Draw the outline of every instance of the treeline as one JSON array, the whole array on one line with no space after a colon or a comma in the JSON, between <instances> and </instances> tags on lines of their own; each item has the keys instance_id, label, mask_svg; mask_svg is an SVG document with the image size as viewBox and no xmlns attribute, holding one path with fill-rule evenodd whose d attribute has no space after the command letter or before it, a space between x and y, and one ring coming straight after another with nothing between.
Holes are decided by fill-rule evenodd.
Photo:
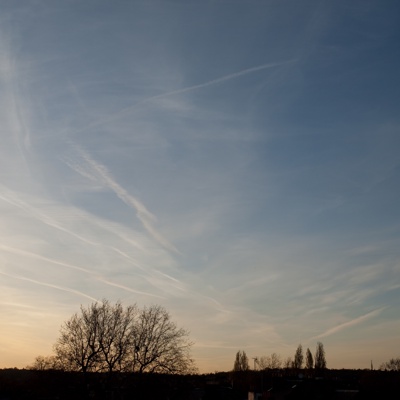
<instances>
[{"instance_id":1,"label":"treeline","mask_svg":"<svg viewBox=\"0 0 400 400\"><path fill-rule=\"evenodd\" d=\"M287 357L284 361L281 356L275 352L268 356L262 356L253 358L254 362L254 369L263 370L290 369L301 370L304 366L306 370L312 370L321 371L327 368L326 354L325 352L324 345L320 342L318 342L316 348L315 355L313 355L308 347L304 356L302 344L299 344L295 352L294 357ZM245 351L239 350L236 354L233 369L233 371L246 371L250 369L249 359Z\"/></svg>"},{"instance_id":2,"label":"treeline","mask_svg":"<svg viewBox=\"0 0 400 400\"><path fill-rule=\"evenodd\" d=\"M97 372L106 373L111 376L114 372L125 373L135 372L139 373L192 374L198 372L191 356L191 349L193 345L186 330L177 326L166 309L158 305L140 308L135 305L124 306L119 302L112 304L107 299L93 303L87 307L81 306L80 312L76 313L67 321L62 324L59 337L53 347L53 355L37 356L32 365L26 368L36 370L56 370L89 373ZM322 343L318 341L314 355L308 347L304 353L302 345L298 345L293 357L282 358L279 354L273 353L268 356L258 356L254 358L254 370L270 370L289 369L321 372L327 368L325 349ZM249 360L245 351L237 351L232 371L246 371L250 369ZM381 370L400 371L400 358L394 358L380 365Z\"/></svg>"},{"instance_id":3,"label":"treeline","mask_svg":"<svg viewBox=\"0 0 400 400\"><path fill-rule=\"evenodd\" d=\"M308 347L304 356L302 344L299 344L295 352L294 357L288 357L285 359L275 352L268 356L253 357L254 365L254 370L270 370L289 369L310 371L314 370L320 372L327 369L326 353L325 352L324 345L320 342L318 342L316 348L314 357L309 348ZM246 371L251 369L249 359L245 351L239 350L236 354L233 369L233 371ZM386 371L400 372L400 356L383 363L379 366L379 370Z\"/></svg>"}]
</instances>

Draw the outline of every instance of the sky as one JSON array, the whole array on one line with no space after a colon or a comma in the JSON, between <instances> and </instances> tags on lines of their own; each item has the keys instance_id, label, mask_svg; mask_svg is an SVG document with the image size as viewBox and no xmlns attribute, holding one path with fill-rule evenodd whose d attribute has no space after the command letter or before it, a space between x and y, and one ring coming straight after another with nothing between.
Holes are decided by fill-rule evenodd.
<instances>
[{"instance_id":1,"label":"sky","mask_svg":"<svg viewBox=\"0 0 400 400\"><path fill-rule=\"evenodd\" d=\"M399 354L400 336L400 3L388 0L195 0L60 0L0 0L0 368L28 366L39 355L51 355L62 324L83 306L105 299L141 306L164 305L178 326L187 329L193 342L193 356L201 373L232 370L236 352L243 349L250 359L277 353L284 359L294 356L298 343L314 352L318 341L324 344L328 368L369 368L372 361L375 367Z\"/></svg>"}]
</instances>

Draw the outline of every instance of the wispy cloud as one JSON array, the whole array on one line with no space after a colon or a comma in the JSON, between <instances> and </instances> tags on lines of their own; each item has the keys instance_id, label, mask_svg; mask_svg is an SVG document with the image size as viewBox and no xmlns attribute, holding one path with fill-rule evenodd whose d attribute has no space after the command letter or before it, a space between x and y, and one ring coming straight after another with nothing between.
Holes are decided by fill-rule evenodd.
<instances>
[{"instance_id":1,"label":"wispy cloud","mask_svg":"<svg viewBox=\"0 0 400 400\"><path fill-rule=\"evenodd\" d=\"M32 205L22 200L16 193L9 190L5 187L1 185L1 192L4 194L0 194L0 199L12 205L25 211L27 214L41 222L51 227L66 233L76 238L85 243L92 245L98 245L98 243L88 239L77 233L69 229L62 225L57 221L53 218L47 214L43 212L44 207L36 208Z\"/></svg>"},{"instance_id":2,"label":"wispy cloud","mask_svg":"<svg viewBox=\"0 0 400 400\"><path fill-rule=\"evenodd\" d=\"M99 281L111 286L133 293L151 297L153 297L161 299L165 299L165 297L157 295L152 293L140 291L124 285L113 282L101 277L97 278Z\"/></svg>"},{"instance_id":3,"label":"wispy cloud","mask_svg":"<svg viewBox=\"0 0 400 400\"><path fill-rule=\"evenodd\" d=\"M249 68L233 73L222 76L218 78L195 85L190 86L175 90L170 91L146 98L107 117L96 120L84 128L78 130L77 132L81 132L119 119L132 112L139 107L147 103L150 103L154 101L172 96L202 89L229 81L249 74L268 69L274 68L295 62L296 60L283 61L285 62L268 63Z\"/></svg>"},{"instance_id":4,"label":"wispy cloud","mask_svg":"<svg viewBox=\"0 0 400 400\"><path fill-rule=\"evenodd\" d=\"M82 158L91 168L96 174L104 185L111 190L127 205L136 210L136 215L148 233L160 244L165 248L175 253L179 253L175 246L159 233L153 225L156 221L156 217L146 208L144 204L135 197L131 195L121 186L117 183L105 166L97 162L85 151L80 146L75 146L76 149L82 157ZM77 169L77 172L81 173L81 169Z\"/></svg>"},{"instance_id":5,"label":"wispy cloud","mask_svg":"<svg viewBox=\"0 0 400 400\"><path fill-rule=\"evenodd\" d=\"M80 271L89 274L93 274L93 271L87 269L79 266L68 263L62 260L53 259L42 255L21 249L16 248L2 244L0 244L0 250L23 256L47 262L64 267Z\"/></svg>"},{"instance_id":6,"label":"wispy cloud","mask_svg":"<svg viewBox=\"0 0 400 400\"><path fill-rule=\"evenodd\" d=\"M70 288L48 283L46 282L33 279L17 275L6 273L0 270L0 274L15 279L32 283L38 285L56 289L59 290L71 293L81 297L84 297L91 300L96 302L98 300L97 299L89 295L77 290Z\"/></svg>"},{"instance_id":7,"label":"wispy cloud","mask_svg":"<svg viewBox=\"0 0 400 400\"><path fill-rule=\"evenodd\" d=\"M228 81L234 79L238 78L245 75L251 74L255 72L280 66L295 62L295 60L290 60L285 62L273 63L269 63L249 68L214 79L200 84L187 87L173 91L150 97L140 102L134 106L162 98L184 93L201 89Z\"/></svg>"},{"instance_id":8,"label":"wispy cloud","mask_svg":"<svg viewBox=\"0 0 400 400\"><path fill-rule=\"evenodd\" d=\"M380 314L386 307L383 307L376 310L370 312L359 317L358 317L329 329L326 331L312 338L313 339L319 339L325 337L330 336L343 330L359 324Z\"/></svg>"}]
</instances>

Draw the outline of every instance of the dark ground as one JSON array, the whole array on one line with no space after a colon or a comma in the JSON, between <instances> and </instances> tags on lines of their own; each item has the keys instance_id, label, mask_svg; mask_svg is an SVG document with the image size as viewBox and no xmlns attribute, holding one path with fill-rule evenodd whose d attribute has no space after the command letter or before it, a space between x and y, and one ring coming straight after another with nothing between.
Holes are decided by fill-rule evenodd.
<instances>
[{"instance_id":1,"label":"dark ground","mask_svg":"<svg viewBox=\"0 0 400 400\"><path fill-rule=\"evenodd\" d=\"M248 400L248 392L260 393L258 399L290 400L295 399L375 399L400 399L400 372L392 372L361 370L327 370L322 374L308 374L303 371L299 374L294 371L251 371L240 373L229 372L203 375L192 375L188 376L153 374L114 374L111 378L106 374L88 374L54 371L41 371L10 369L2 369L0 373L0 400L39 400L89 399L122 400L129 399L142 400L218 400Z\"/></svg>"}]
</instances>

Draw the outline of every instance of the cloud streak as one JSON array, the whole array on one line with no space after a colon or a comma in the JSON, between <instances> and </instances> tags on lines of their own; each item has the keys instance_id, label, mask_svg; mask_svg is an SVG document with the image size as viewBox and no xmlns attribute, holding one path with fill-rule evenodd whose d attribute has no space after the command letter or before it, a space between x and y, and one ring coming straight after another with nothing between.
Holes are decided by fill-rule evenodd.
<instances>
[{"instance_id":1,"label":"cloud streak","mask_svg":"<svg viewBox=\"0 0 400 400\"><path fill-rule=\"evenodd\" d=\"M56 229L68 234L85 243L92 245L98 245L98 243L92 241L82 236L77 233L72 231L61 225L56 221L52 218L40 211L35 208L29 204L23 201L14 194L8 193L8 196L2 195L0 193L0 199L14 206L23 210L32 217L49 226ZM6 190L3 186L3 194Z\"/></svg>"},{"instance_id":2,"label":"cloud streak","mask_svg":"<svg viewBox=\"0 0 400 400\"><path fill-rule=\"evenodd\" d=\"M97 278L99 281L111 286L133 293L142 295L147 296L153 297L161 299L165 299L165 297L154 294L133 289L127 286L112 282L101 277Z\"/></svg>"},{"instance_id":3,"label":"cloud streak","mask_svg":"<svg viewBox=\"0 0 400 400\"><path fill-rule=\"evenodd\" d=\"M202 89L219 84L251 74L260 71L281 66L295 62L297 60L291 60L287 61L274 63L268 63L242 70L234 73L228 74L218 78L198 84L167 92L146 98L134 104L119 111L108 117L92 122L85 128L75 131L78 133L113 121L123 117L142 105L149 103L155 100L161 99L172 96L186 93Z\"/></svg>"},{"instance_id":4,"label":"cloud streak","mask_svg":"<svg viewBox=\"0 0 400 400\"><path fill-rule=\"evenodd\" d=\"M58 260L46 257L39 254L20 249L5 245L0 244L0 250L19 255L26 257L32 258L38 260L44 261L61 266L79 271L90 274L93 274L94 272L79 266L73 265L60 260Z\"/></svg>"},{"instance_id":5,"label":"cloud streak","mask_svg":"<svg viewBox=\"0 0 400 400\"><path fill-rule=\"evenodd\" d=\"M136 210L136 214L145 229L156 241L166 249L174 253L179 254L178 249L158 232L153 225L156 221L156 218L138 199L131 195L115 181L105 166L97 162L86 152L81 147L75 146L75 147L84 160L92 169L100 179L102 183L117 195L117 197L130 207ZM80 169L75 170L80 173Z\"/></svg>"},{"instance_id":6,"label":"cloud streak","mask_svg":"<svg viewBox=\"0 0 400 400\"><path fill-rule=\"evenodd\" d=\"M314 337L311 339L319 339L325 337L330 336L339 332L343 330L359 324L367 320L376 316L382 312L385 308L386 307L382 307L382 308L375 310L356 318L349 321L341 324L329 329L321 334Z\"/></svg>"},{"instance_id":7,"label":"cloud streak","mask_svg":"<svg viewBox=\"0 0 400 400\"><path fill-rule=\"evenodd\" d=\"M134 107L138 105L158 99L197 90L201 89L218 84L231 80L263 70L280 66L290 63L292 63L296 60L292 60L279 63L269 63L253 67L220 77L200 84L191 86L173 91L154 96L146 99L133 106Z\"/></svg>"},{"instance_id":8,"label":"cloud streak","mask_svg":"<svg viewBox=\"0 0 400 400\"><path fill-rule=\"evenodd\" d=\"M74 294L78 296L84 297L93 301L97 302L97 299L91 296L77 290L60 286L29 278L17 275L14 275L6 273L0 270L0 274L15 279L28 282L33 283L37 285L48 287L67 292Z\"/></svg>"}]
</instances>

